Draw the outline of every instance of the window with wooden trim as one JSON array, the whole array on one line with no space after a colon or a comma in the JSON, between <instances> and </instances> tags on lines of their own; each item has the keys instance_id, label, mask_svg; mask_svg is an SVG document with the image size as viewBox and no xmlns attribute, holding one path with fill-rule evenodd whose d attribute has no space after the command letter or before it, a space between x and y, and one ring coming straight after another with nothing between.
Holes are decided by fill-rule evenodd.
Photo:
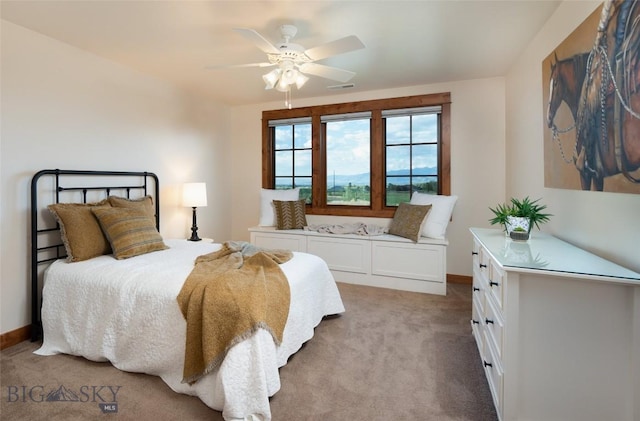
<instances>
[{"instance_id":1,"label":"window with wooden trim","mask_svg":"<svg viewBox=\"0 0 640 421\"><path fill-rule=\"evenodd\" d=\"M307 213L314 214L377 217L391 217L399 203L408 202L414 191L436 194L450 194L450 93L437 94L268 111L263 111L263 160L262 187L282 189L300 187L302 197L307 201Z\"/></svg>"}]
</instances>

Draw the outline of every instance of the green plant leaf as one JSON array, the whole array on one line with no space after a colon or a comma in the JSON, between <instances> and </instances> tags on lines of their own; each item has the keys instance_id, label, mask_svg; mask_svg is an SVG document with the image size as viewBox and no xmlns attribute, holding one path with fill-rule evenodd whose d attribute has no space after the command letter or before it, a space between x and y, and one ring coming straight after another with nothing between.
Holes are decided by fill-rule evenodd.
<instances>
[{"instance_id":1,"label":"green plant leaf","mask_svg":"<svg viewBox=\"0 0 640 421\"><path fill-rule=\"evenodd\" d=\"M542 212L548 207L538 203L540 199L532 200L527 196L523 199L511 198L509 204L500 204L494 208L488 208L493 212L494 217L488 221L493 225L498 224L505 226L508 216L512 216L529 218L532 226L534 225L540 230L540 224L550 221L551 214Z\"/></svg>"}]
</instances>

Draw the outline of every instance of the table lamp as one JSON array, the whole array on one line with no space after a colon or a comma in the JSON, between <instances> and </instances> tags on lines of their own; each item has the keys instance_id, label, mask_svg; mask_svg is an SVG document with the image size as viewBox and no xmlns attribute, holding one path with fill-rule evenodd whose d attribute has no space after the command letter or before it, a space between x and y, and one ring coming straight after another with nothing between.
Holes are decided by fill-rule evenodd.
<instances>
[{"instance_id":1,"label":"table lamp","mask_svg":"<svg viewBox=\"0 0 640 421\"><path fill-rule=\"evenodd\" d=\"M207 206L206 182L198 182L196 183L185 183L183 187L183 206L190 207L192 208L192 218L191 237L187 240L192 241L199 241L202 239L198 237L197 229L196 208Z\"/></svg>"}]
</instances>

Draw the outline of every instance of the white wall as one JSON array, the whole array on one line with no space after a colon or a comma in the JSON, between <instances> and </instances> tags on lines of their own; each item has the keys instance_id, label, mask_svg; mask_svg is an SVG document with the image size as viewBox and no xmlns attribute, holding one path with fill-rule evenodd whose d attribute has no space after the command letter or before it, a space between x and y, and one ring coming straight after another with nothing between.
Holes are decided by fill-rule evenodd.
<instances>
[{"instance_id":1,"label":"white wall","mask_svg":"<svg viewBox=\"0 0 640 421\"><path fill-rule=\"evenodd\" d=\"M542 73L542 61L602 3L582 1L583 2L564 1L526 49L506 77L506 115L507 197L522 197L528 195L534 198L542 197L553 217L542 229L567 241L636 271L640 271L640 195L616 193L544 188L543 134L544 118L542 99ZM527 157L525 166L522 157Z\"/></svg>"},{"instance_id":2,"label":"white wall","mask_svg":"<svg viewBox=\"0 0 640 421\"><path fill-rule=\"evenodd\" d=\"M491 216L487 207L504 200L505 178L505 91L503 78L492 78L403 88L399 89L339 95L311 100L293 100L296 107L444 92L451 92L452 103L451 132L451 190L459 199L447 232L449 240L447 270L449 274L471 275L471 238L468 228L472 226L489 227L488 220ZM236 239L249 239L248 227L257 225L259 218L259 192L261 185L261 114L263 110L283 108L282 97L277 102L233 108L231 121L233 145L232 158L234 170L245 174L233 180L232 223L232 236ZM345 220L370 222L386 226L390 220L356 218L308 216L308 223L337 223Z\"/></svg>"},{"instance_id":3,"label":"white wall","mask_svg":"<svg viewBox=\"0 0 640 421\"><path fill-rule=\"evenodd\" d=\"M0 329L1 334L30 324L29 251L29 183L33 174L43 168L153 171L159 176L161 184L161 232L164 237L187 238L191 222L190 209L181 207L178 200L181 183L191 181L204 181L208 183L209 206L199 210L198 224L200 236L214 237L218 240L230 239L231 231L227 223L231 217L227 203L232 188L226 181L231 170L227 157L230 153L226 121L229 115L228 108L187 95L167 84L6 21L2 21L2 32L0 176L1 199L0 208L1 223L0 288L1 292Z\"/></svg>"}]
</instances>

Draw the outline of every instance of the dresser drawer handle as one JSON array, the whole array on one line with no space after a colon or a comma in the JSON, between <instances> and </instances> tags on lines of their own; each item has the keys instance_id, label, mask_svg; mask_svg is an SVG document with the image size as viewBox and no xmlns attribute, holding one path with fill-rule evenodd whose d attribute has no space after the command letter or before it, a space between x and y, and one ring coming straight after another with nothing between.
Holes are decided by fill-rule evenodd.
<instances>
[{"instance_id":1,"label":"dresser drawer handle","mask_svg":"<svg viewBox=\"0 0 640 421\"><path fill-rule=\"evenodd\" d=\"M472 250L472 257L474 255L478 255L478 252L473 252Z\"/></svg>"},{"instance_id":2,"label":"dresser drawer handle","mask_svg":"<svg viewBox=\"0 0 640 421\"><path fill-rule=\"evenodd\" d=\"M473 291L475 292L476 291L480 291L480 288L473 286Z\"/></svg>"},{"instance_id":3,"label":"dresser drawer handle","mask_svg":"<svg viewBox=\"0 0 640 421\"><path fill-rule=\"evenodd\" d=\"M499 284L499 283L492 281L490 281L489 284L491 287L496 286L500 285Z\"/></svg>"},{"instance_id":4,"label":"dresser drawer handle","mask_svg":"<svg viewBox=\"0 0 640 421\"><path fill-rule=\"evenodd\" d=\"M488 361L483 361L484 365L484 367L493 367L492 363L486 362Z\"/></svg>"},{"instance_id":5,"label":"dresser drawer handle","mask_svg":"<svg viewBox=\"0 0 640 421\"><path fill-rule=\"evenodd\" d=\"M472 319L472 324L480 324L480 322L476 320Z\"/></svg>"},{"instance_id":6,"label":"dresser drawer handle","mask_svg":"<svg viewBox=\"0 0 640 421\"><path fill-rule=\"evenodd\" d=\"M485 318L485 323L488 324L494 324L494 321L487 318Z\"/></svg>"},{"instance_id":7,"label":"dresser drawer handle","mask_svg":"<svg viewBox=\"0 0 640 421\"><path fill-rule=\"evenodd\" d=\"M484 264L479 264L479 267L481 268L485 268L488 266Z\"/></svg>"}]
</instances>

